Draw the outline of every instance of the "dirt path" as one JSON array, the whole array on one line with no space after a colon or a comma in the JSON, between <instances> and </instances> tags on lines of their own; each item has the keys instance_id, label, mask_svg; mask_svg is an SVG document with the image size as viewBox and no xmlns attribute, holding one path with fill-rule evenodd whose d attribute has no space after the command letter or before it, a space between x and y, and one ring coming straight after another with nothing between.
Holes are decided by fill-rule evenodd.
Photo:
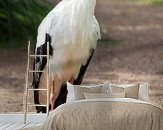
<instances>
[{"instance_id":1,"label":"dirt path","mask_svg":"<svg viewBox=\"0 0 163 130\"><path fill-rule=\"evenodd\" d=\"M150 89L150 95L151 101L159 103L163 97L163 31L163 6L151 6L139 5L135 3L128 0L98 0L96 14L102 28L102 34L104 39L108 38L118 40L120 44L113 45L103 44L98 46L94 56L86 74L84 81L84 83L94 83L103 82L107 80L111 81L122 82L130 81L131 82L148 82L151 84ZM20 50L9 53L10 52L3 52L0 56L0 98L0 112L15 112L22 111L24 84L25 81L24 78L26 66L26 50Z\"/></svg>"}]
</instances>

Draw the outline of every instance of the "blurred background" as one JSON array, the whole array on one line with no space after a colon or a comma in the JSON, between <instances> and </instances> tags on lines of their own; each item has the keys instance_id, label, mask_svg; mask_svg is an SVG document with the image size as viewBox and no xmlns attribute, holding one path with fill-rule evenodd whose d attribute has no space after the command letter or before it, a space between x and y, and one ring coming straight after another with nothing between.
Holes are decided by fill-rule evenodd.
<instances>
[{"instance_id":1,"label":"blurred background","mask_svg":"<svg viewBox=\"0 0 163 130\"><path fill-rule=\"evenodd\" d=\"M90 83L99 83L107 81L120 82L132 82L130 83L147 82L150 84L150 101L154 103L163 103L163 0L97 0L96 10L95 14L100 24L102 36L102 40L98 42L97 49L85 76L83 83L87 84ZM25 82L25 77L27 58L27 43L29 39L33 45L36 43L37 29L41 21L47 14L59 2L56 0L1 0L0 3L0 112L21 112L23 109L23 97Z\"/></svg>"}]
</instances>

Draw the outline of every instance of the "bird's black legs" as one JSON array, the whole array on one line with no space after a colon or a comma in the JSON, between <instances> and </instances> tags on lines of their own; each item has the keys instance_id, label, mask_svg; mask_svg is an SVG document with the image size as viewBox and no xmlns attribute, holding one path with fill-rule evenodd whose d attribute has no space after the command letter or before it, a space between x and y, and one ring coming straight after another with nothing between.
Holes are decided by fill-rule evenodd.
<instances>
[{"instance_id":1,"label":"bird's black legs","mask_svg":"<svg viewBox=\"0 0 163 130\"><path fill-rule=\"evenodd\" d=\"M68 90L67 92L67 84L63 84L61 88L60 92L56 100L55 101L54 109L58 107L60 105L66 102Z\"/></svg>"}]
</instances>

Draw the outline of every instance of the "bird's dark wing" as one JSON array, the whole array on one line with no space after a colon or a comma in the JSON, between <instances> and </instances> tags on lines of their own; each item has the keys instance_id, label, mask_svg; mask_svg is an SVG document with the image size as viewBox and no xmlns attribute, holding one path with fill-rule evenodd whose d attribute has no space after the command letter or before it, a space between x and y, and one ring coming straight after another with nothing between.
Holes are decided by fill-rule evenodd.
<instances>
[{"instance_id":1,"label":"bird's dark wing","mask_svg":"<svg viewBox=\"0 0 163 130\"><path fill-rule=\"evenodd\" d=\"M94 49L93 48L90 52L90 55L88 59L86 64L81 66L79 74L77 78L74 82L73 84L76 85L80 85L81 84L84 77L84 75L86 71L87 67L88 67L94 53ZM66 102L67 94L68 93L67 88L67 84L63 84L60 91L59 95L55 102L55 108L62 104Z\"/></svg>"},{"instance_id":2,"label":"bird's dark wing","mask_svg":"<svg viewBox=\"0 0 163 130\"><path fill-rule=\"evenodd\" d=\"M84 77L84 75L86 71L87 67L88 67L94 53L94 49L93 49L90 51L90 55L88 59L86 64L81 66L79 74L77 78L74 82L73 84L76 85L80 85L81 84Z\"/></svg>"},{"instance_id":3,"label":"bird's dark wing","mask_svg":"<svg viewBox=\"0 0 163 130\"><path fill-rule=\"evenodd\" d=\"M47 55L47 42L49 42L49 52L50 50L49 54L52 55L52 48L50 44L51 42L51 38L49 34L46 34L45 43L40 46L36 48L35 49L35 55ZM39 56L35 57L33 65L33 70L36 71L42 71L44 68L47 62L47 58L45 57L44 57ZM33 72L33 79L32 86L37 89L38 88L39 88L40 79L42 74L41 72ZM38 91L34 91L34 103L36 104L40 104L39 99L39 93ZM46 108L42 107L38 107L37 105L36 109L38 113L44 110L41 110Z\"/></svg>"}]
</instances>

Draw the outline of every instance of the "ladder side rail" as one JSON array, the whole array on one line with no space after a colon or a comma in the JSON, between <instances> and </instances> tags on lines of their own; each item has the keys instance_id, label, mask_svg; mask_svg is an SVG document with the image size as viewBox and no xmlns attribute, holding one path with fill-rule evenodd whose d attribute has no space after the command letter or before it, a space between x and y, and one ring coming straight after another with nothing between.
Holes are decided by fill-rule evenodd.
<instances>
[{"instance_id":1,"label":"ladder side rail","mask_svg":"<svg viewBox=\"0 0 163 130\"><path fill-rule=\"evenodd\" d=\"M29 71L30 59L29 54L30 56L30 40L28 43L28 59L27 64L26 77L26 84L25 88L24 101L24 124L26 124L27 118L27 113L28 112L27 108L28 110L27 105L28 93L29 79Z\"/></svg>"},{"instance_id":2,"label":"ladder side rail","mask_svg":"<svg viewBox=\"0 0 163 130\"><path fill-rule=\"evenodd\" d=\"M47 44L47 111L46 112L48 117L49 113L49 94L50 96L49 91L49 77L50 73L49 75L50 70L49 59L50 58L49 51L50 51L49 48L50 45L48 41Z\"/></svg>"}]
</instances>

